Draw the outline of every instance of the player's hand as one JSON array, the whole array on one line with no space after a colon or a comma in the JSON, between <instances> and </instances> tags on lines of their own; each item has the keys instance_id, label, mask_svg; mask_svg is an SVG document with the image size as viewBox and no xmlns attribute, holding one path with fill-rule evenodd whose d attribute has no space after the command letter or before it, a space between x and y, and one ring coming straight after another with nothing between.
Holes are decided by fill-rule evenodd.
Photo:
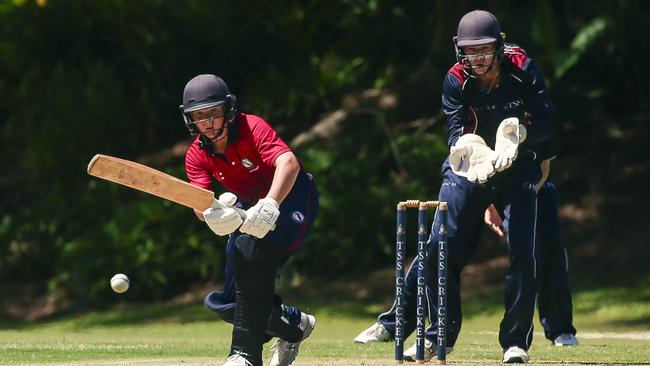
<instances>
[{"instance_id":1,"label":"player's hand","mask_svg":"<svg viewBox=\"0 0 650 366\"><path fill-rule=\"evenodd\" d=\"M503 221L501 217L493 204L491 204L486 210L484 214L484 221L487 226L495 233L496 233L499 238L504 238Z\"/></svg>"},{"instance_id":2,"label":"player's hand","mask_svg":"<svg viewBox=\"0 0 650 366\"><path fill-rule=\"evenodd\" d=\"M273 230L275 223L280 215L279 204L272 198L267 197L259 200L256 205L253 206L246 211L246 217L243 223L239 229L243 233L249 234L261 239L271 230Z\"/></svg>"},{"instance_id":3,"label":"player's hand","mask_svg":"<svg viewBox=\"0 0 650 366\"><path fill-rule=\"evenodd\" d=\"M526 135L526 131L524 126L519 124L519 119L515 117L511 117L503 120L500 124L497 130L496 136L495 151L499 156L494 165L496 171L500 172L510 167L517 156L518 146L523 140L520 131L524 131L523 135Z\"/></svg>"},{"instance_id":4,"label":"player's hand","mask_svg":"<svg viewBox=\"0 0 650 366\"><path fill-rule=\"evenodd\" d=\"M494 164L498 157L498 154L487 146L485 142L480 136L473 134L465 134L458 139L455 145L451 147L450 151L449 160L452 170L457 175L465 177L472 182L484 183L495 174Z\"/></svg>"},{"instance_id":5,"label":"player's hand","mask_svg":"<svg viewBox=\"0 0 650 366\"><path fill-rule=\"evenodd\" d=\"M237 202L237 198L234 194L227 192L220 195L219 199L214 201L211 207L202 212L208 226L214 233L220 236L228 235L238 229L242 223L245 216L245 211L232 206Z\"/></svg>"}]
</instances>

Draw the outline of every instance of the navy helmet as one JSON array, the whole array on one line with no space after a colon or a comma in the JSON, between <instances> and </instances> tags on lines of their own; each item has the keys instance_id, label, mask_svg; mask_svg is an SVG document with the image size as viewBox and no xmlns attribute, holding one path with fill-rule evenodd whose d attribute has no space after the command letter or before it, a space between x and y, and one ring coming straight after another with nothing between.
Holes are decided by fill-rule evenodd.
<instances>
[{"instance_id":1,"label":"navy helmet","mask_svg":"<svg viewBox=\"0 0 650 366\"><path fill-rule=\"evenodd\" d=\"M183 94L183 104L179 106L185 124L193 137L200 132L192 119L191 112L220 105L224 105L225 116L224 117L224 123L230 127L229 125L235 122L238 114L236 98L230 91L227 85L220 77L210 74L203 74L195 77L186 84Z\"/></svg>"},{"instance_id":2,"label":"navy helmet","mask_svg":"<svg viewBox=\"0 0 650 366\"><path fill-rule=\"evenodd\" d=\"M475 46L496 43L496 56L492 63L498 65L503 59L505 33L502 33L498 20L492 13L482 10L474 10L464 15L461 19L458 26L457 35L453 39L457 61L461 63L470 76L475 76L463 48L470 46ZM493 71L492 65L487 73Z\"/></svg>"}]
</instances>

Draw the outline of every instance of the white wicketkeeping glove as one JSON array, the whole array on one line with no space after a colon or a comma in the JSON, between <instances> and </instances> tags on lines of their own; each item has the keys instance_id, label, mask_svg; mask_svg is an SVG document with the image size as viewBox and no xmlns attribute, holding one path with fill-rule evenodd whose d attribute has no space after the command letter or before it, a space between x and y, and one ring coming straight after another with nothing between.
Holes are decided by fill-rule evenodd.
<instances>
[{"instance_id":1,"label":"white wicketkeeping glove","mask_svg":"<svg viewBox=\"0 0 650 366\"><path fill-rule=\"evenodd\" d=\"M267 197L261 199L253 206L246 211L246 217L243 223L239 229L241 233L247 233L261 239L271 230L273 230L275 223L280 215L279 204L272 198Z\"/></svg>"},{"instance_id":2,"label":"white wicketkeeping glove","mask_svg":"<svg viewBox=\"0 0 650 366\"><path fill-rule=\"evenodd\" d=\"M218 200L215 199L211 207L202 212L206 222L210 229L216 234L220 236L228 235L238 229L243 222L243 217L245 217L245 211L232 206L236 203L237 197L233 194L229 192L221 194Z\"/></svg>"},{"instance_id":3,"label":"white wicketkeeping glove","mask_svg":"<svg viewBox=\"0 0 650 366\"><path fill-rule=\"evenodd\" d=\"M496 136L495 151L499 156L494 165L497 172L501 172L511 166L513 161L516 159L519 145L526 138L521 134L522 131L525 136L525 127L519 124L519 119L515 117L511 117L503 120L500 124L497 130Z\"/></svg>"},{"instance_id":4,"label":"white wicketkeeping glove","mask_svg":"<svg viewBox=\"0 0 650 366\"><path fill-rule=\"evenodd\" d=\"M450 151L449 160L452 170L457 175L465 177L472 182L484 183L495 174L494 163L498 159L498 154L487 146L484 140L479 136L475 134L465 134L458 139L455 145L451 147Z\"/></svg>"}]
</instances>

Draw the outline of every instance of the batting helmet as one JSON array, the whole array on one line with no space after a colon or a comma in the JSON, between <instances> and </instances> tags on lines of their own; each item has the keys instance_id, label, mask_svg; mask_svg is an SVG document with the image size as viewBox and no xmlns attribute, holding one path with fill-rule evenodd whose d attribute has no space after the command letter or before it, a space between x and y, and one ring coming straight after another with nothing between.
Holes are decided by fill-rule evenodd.
<instances>
[{"instance_id":1,"label":"batting helmet","mask_svg":"<svg viewBox=\"0 0 650 366\"><path fill-rule=\"evenodd\" d=\"M236 98L230 91L227 85L221 78L211 74L203 74L195 77L186 84L183 94L183 104L179 107L181 111L185 125L193 136L199 133L199 132L192 119L191 112L220 105L224 105L225 114L224 119L226 124L231 124L236 121L237 114L238 114Z\"/></svg>"}]
</instances>

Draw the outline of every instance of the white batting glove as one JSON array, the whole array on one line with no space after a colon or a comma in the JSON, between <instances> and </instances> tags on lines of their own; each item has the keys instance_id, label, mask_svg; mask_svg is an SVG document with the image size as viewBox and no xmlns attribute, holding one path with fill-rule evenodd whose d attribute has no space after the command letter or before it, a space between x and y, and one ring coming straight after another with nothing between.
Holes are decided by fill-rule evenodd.
<instances>
[{"instance_id":1,"label":"white batting glove","mask_svg":"<svg viewBox=\"0 0 650 366\"><path fill-rule=\"evenodd\" d=\"M494 165L497 172L500 172L510 167L517 156L518 145L523 141L520 137L520 126L525 132L525 127L519 124L519 119L515 117L511 117L503 120L500 124L497 130L496 136L495 151L499 156Z\"/></svg>"},{"instance_id":2,"label":"white batting glove","mask_svg":"<svg viewBox=\"0 0 650 366\"><path fill-rule=\"evenodd\" d=\"M452 170L457 175L465 177L472 182L484 183L495 174L494 164L498 157L498 154L487 146L485 142L480 136L473 134L465 134L458 139L455 145L451 147L450 151L449 160Z\"/></svg>"},{"instance_id":3,"label":"white batting glove","mask_svg":"<svg viewBox=\"0 0 650 366\"><path fill-rule=\"evenodd\" d=\"M246 211L246 217L243 223L239 229L240 232L249 234L261 239L271 230L273 230L276 222L280 214L279 205L274 199L267 197L261 199L253 206Z\"/></svg>"},{"instance_id":4,"label":"white batting glove","mask_svg":"<svg viewBox=\"0 0 650 366\"><path fill-rule=\"evenodd\" d=\"M243 216L245 216L245 211L232 207L237 200L236 196L230 192L226 192L219 197L219 199L214 201L211 207L202 212L208 226L214 233L220 236L228 235L238 229L243 222Z\"/></svg>"}]
</instances>

